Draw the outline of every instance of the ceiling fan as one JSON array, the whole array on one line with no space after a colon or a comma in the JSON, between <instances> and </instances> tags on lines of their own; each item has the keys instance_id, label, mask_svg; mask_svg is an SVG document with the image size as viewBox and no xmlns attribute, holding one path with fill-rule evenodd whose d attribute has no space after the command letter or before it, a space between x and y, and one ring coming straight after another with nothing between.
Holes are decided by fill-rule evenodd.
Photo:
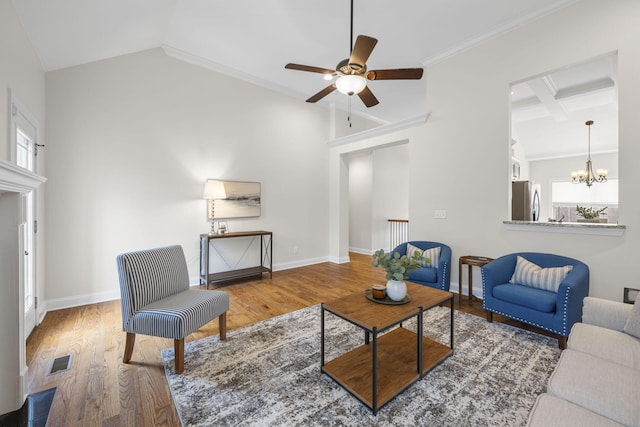
<instances>
[{"instance_id":1,"label":"ceiling fan","mask_svg":"<svg viewBox=\"0 0 640 427\"><path fill-rule=\"evenodd\" d=\"M373 70L367 70L366 62L377 43L377 39L364 35L358 35L354 46L353 41L353 0L351 0L351 24L350 57L339 62L335 70L292 63L285 64L285 68L295 70L319 73L332 77L338 75L338 79L333 83L307 99L306 102L315 103L336 90L350 96L357 94L366 107L376 106L379 102L367 85L367 81L378 80L418 80L422 78L423 68L404 68Z\"/></svg>"}]
</instances>

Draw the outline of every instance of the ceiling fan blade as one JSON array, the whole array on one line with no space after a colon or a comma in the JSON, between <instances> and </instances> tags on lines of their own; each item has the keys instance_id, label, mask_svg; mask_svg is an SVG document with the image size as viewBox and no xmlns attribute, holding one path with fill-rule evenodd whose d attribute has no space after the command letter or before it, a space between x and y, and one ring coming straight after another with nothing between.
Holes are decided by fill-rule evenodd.
<instances>
[{"instance_id":1,"label":"ceiling fan blade","mask_svg":"<svg viewBox=\"0 0 640 427\"><path fill-rule=\"evenodd\" d=\"M295 70L312 72L324 74L336 75L337 71L324 68L317 67L298 64L289 63L285 65L285 69L290 69Z\"/></svg>"},{"instance_id":2,"label":"ceiling fan blade","mask_svg":"<svg viewBox=\"0 0 640 427\"><path fill-rule=\"evenodd\" d=\"M359 97L365 105L367 107L371 107L377 105L379 102L368 87L366 85L365 88L360 92L358 94Z\"/></svg>"},{"instance_id":3,"label":"ceiling fan blade","mask_svg":"<svg viewBox=\"0 0 640 427\"><path fill-rule=\"evenodd\" d=\"M353 71L359 71L364 68L367 60L372 52L374 48L377 43L377 39L367 36L363 35L359 35L356 40L355 44L353 47L349 60L349 65Z\"/></svg>"},{"instance_id":4,"label":"ceiling fan blade","mask_svg":"<svg viewBox=\"0 0 640 427\"><path fill-rule=\"evenodd\" d=\"M403 68L399 69L395 69L375 70L368 71L365 76L369 80L393 80L414 79L418 80L422 78L423 72L423 68Z\"/></svg>"},{"instance_id":5,"label":"ceiling fan blade","mask_svg":"<svg viewBox=\"0 0 640 427\"><path fill-rule=\"evenodd\" d=\"M317 102L318 101L331 93L337 89L336 85L332 84L323 89L317 93L306 100L306 102L313 103Z\"/></svg>"}]
</instances>

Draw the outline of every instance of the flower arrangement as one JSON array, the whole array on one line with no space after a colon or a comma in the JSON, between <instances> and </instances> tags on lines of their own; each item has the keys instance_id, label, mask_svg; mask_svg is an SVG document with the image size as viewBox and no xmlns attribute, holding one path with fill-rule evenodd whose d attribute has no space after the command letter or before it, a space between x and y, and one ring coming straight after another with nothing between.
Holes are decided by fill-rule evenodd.
<instances>
[{"instance_id":1,"label":"flower arrangement","mask_svg":"<svg viewBox=\"0 0 640 427\"><path fill-rule=\"evenodd\" d=\"M385 253L383 249L381 249L372 254L372 265L375 267L382 267L386 272L386 279L402 281L408 279L408 271L421 267L423 262L429 262L432 261L428 258L423 257L423 253L420 251L415 251L411 258L406 255L401 256L398 252L390 253Z\"/></svg>"},{"instance_id":2,"label":"flower arrangement","mask_svg":"<svg viewBox=\"0 0 640 427\"><path fill-rule=\"evenodd\" d=\"M595 219L600 217L600 216L605 213L603 212L608 208L606 207L600 209L596 209L589 207L584 207L577 205L576 208L577 214L581 216L585 219Z\"/></svg>"}]
</instances>

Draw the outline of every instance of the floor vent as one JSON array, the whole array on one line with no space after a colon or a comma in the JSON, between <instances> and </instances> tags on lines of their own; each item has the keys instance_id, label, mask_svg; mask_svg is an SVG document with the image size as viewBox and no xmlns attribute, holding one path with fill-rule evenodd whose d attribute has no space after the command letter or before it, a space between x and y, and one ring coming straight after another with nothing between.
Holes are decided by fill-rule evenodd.
<instances>
[{"instance_id":1,"label":"floor vent","mask_svg":"<svg viewBox=\"0 0 640 427\"><path fill-rule=\"evenodd\" d=\"M49 375L63 371L69 370L71 366L72 356L70 355L66 355L54 359L51 364L51 366L47 375Z\"/></svg>"}]
</instances>

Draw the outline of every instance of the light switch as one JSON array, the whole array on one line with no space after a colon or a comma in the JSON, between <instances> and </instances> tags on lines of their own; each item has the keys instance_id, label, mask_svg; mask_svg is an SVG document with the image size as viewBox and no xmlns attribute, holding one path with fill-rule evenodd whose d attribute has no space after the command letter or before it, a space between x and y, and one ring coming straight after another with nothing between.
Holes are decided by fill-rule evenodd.
<instances>
[{"instance_id":1,"label":"light switch","mask_svg":"<svg viewBox=\"0 0 640 427\"><path fill-rule=\"evenodd\" d=\"M446 219L447 215L446 210L435 210L434 213L434 218L439 219Z\"/></svg>"}]
</instances>

